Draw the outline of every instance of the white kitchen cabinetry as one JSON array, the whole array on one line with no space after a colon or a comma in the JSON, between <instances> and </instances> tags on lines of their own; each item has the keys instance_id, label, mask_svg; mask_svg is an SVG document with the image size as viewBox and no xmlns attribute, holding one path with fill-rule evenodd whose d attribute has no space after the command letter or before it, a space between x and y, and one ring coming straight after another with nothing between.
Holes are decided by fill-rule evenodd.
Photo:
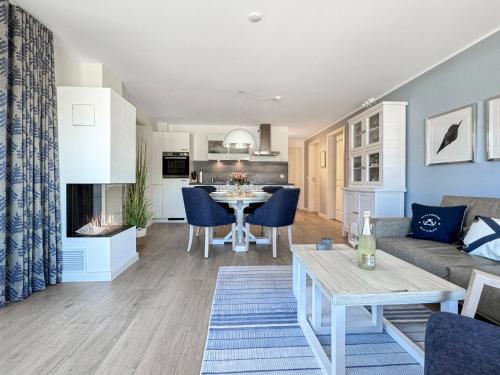
<instances>
[{"instance_id":1,"label":"white kitchen cabinetry","mask_svg":"<svg viewBox=\"0 0 500 375\"><path fill-rule=\"evenodd\" d=\"M190 134L187 132L163 132L163 151L168 152L190 152Z\"/></svg>"},{"instance_id":2,"label":"white kitchen cabinetry","mask_svg":"<svg viewBox=\"0 0 500 375\"><path fill-rule=\"evenodd\" d=\"M183 198L182 193L182 188L189 187L189 179L180 179L173 178L169 179L163 179L163 207L162 218L169 222L181 221L181 222L186 220L186 215L185 211Z\"/></svg>"},{"instance_id":3,"label":"white kitchen cabinetry","mask_svg":"<svg viewBox=\"0 0 500 375\"><path fill-rule=\"evenodd\" d=\"M163 177L162 176L162 170L163 148L163 132L152 132L152 138L150 154L150 168L149 172L151 177L152 184L162 184Z\"/></svg>"},{"instance_id":4,"label":"white kitchen cabinetry","mask_svg":"<svg viewBox=\"0 0 500 375\"><path fill-rule=\"evenodd\" d=\"M371 211L372 217L387 217L404 216L404 194L406 190L405 174L406 144L406 102L381 102L349 120L349 184L344 190L344 232L349 233L352 222L357 222L360 231L362 226L363 211Z\"/></svg>"},{"instance_id":5,"label":"white kitchen cabinetry","mask_svg":"<svg viewBox=\"0 0 500 375\"><path fill-rule=\"evenodd\" d=\"M152 208L153 219L161 219L163 216L163 184L161 183L159 184L152 184L151 187L151 210Z\"/></svg>"}]
</instances>

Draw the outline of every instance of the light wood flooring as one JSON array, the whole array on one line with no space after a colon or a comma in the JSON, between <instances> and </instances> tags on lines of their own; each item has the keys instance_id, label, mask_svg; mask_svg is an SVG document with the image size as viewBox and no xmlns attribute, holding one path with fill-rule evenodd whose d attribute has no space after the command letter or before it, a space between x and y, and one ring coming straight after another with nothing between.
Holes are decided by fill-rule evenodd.
<instances>
[{"instance_id":1,"label":"light wood flooring","mask_svg":"<svg viewBox=\"0 0 500 375\"><path fill-rule=\"evenodd\" d=\"M218 268L227 265L250 265L291 264L285 227L278 241L278 259L271 258L271 246L253 245L248 253L233 253L229 246L211 246L209 259L203 259L203 232L194 240L191 255L185 252L188 236L188 227L184 224L156 224L149 228L147 238L138 248L140 260L112 282L63 283L34 294L27 300L10 304L0 311L0 374L157 374L182 375L199 374L206 337L208 322ZM295 243L315 243L323 236L333 237L337 243L342 242L340 223L323 219L312 213L298 212L292 238ZM217 235L224 234L227 228L217 230Z\"/></svg>"}]
</instances>

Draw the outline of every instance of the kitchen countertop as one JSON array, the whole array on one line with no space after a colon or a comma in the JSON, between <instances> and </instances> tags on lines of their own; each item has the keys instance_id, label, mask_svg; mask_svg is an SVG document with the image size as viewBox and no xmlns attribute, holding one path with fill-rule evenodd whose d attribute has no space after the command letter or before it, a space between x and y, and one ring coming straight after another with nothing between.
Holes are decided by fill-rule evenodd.
<instances>
[{"instance_id":1,"label":"kitchen countertop","mask_svg":"<svg viewBox=\"0 0 500 375\"><path fill-rule=\"evenodd\" d=\"M285 182L281 182L263 183L254 183L254 185L271 186L289 185L293 185L295 184L286 181ZM228 183L226 182L222 182L216 181L216 182L196 183L191 182L189 185L225 185Z\"/></svg>"}]
</instances>

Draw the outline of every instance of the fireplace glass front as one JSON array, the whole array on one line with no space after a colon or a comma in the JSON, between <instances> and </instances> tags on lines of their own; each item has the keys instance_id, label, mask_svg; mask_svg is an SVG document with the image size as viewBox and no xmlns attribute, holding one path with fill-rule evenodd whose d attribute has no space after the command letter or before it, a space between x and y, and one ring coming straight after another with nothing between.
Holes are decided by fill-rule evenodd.
<instances>
[{"instance_id":1,"label":"fireplace glass front","mask_svg":"<svg viewBox=\"0 0 500 375\"><path fill-rule=\"evenodd\" d=\"M68 184L66 188L67 212L67 237L110 237L131 227L125 224L123 214L123 206L126 193L126 184Z\"/></svg>"}]
</instances>

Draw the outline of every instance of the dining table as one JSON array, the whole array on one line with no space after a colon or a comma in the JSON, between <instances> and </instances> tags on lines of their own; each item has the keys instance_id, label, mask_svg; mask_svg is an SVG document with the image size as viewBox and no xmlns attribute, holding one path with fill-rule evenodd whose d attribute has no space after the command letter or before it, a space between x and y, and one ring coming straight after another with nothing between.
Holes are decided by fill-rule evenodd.
<instances>
[{"instance_id":1,"label":"dining table","mask_svg":"<svg viewBox=\"0 0 500 375\"><path fill-rule=\"evenodd\" d=\"M244 218L244 209L252 203L265 203L272 194L259 191L260 192L225 192L227 193L215 192L210 194L214 201L227 204L234 209L236 218L236 238L234 251L248 251L246 244L246 236L249 236L249 242L252 242L260 244L269 244L271 240L267 237L258 237L250 233L246 233ZM218 238L216 237L212 239L212 244L217 245L222 245L229 242L232 242L232 230L224 237Z\"/></svg>"}]
</instances>

